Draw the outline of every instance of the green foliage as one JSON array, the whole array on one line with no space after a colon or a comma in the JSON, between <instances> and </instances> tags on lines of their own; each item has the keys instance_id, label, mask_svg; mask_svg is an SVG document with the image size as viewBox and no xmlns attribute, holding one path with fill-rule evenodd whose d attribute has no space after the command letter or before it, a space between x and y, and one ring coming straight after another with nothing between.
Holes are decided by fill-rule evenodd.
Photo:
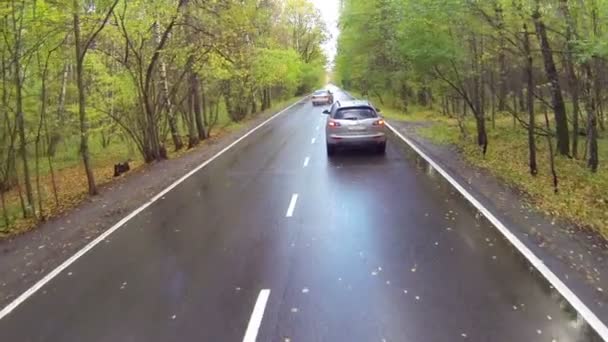
<instances>
[{"instance_id":1,"label":"green foliage","mask_svg":"<svg viewBox=\"0 0 608 342\"><path fill-rule=\"evenodd\" d=\"M81 168L81 137L89 136L89 152L95 175L100 182L108 181L112 164L131 158L135 164L161 159L184 146L192 147L208 137L239 126L238 121L267 111L299 94L309 91L322 84L326 59L320 47L327 38L326 29L317 10L309 0L264 0L189 1L157 0L32 1L16 0L0 2L0 25L3 35L0 45L0 189L6 194L9 202L8 219L16 228L19 224L14 222L20 209L16 185L28 184L35 190L35 212L40 219L56 213L64 206L53 204L51 168L59 180L70 174L70 190L58 188L60 200L81 199L87 183ZM80 50L87 49L83 62L84 89L78 89L75 28L79 29L81 41ZM23 114L23 140L18 134L17 94ZM29 175L25 174L19 152L22 141L26 152L25 162L29 162ZM79 120L80 108L85 108L83 126ZM79 100L80 92L85 95L84 107ZM0 211L0 229L5 222Z\"/></svg>"},{"instance_id":2,"label":"green foliage","mask_svg":"<svg viewBox=\"0 0 608 342\"><path fill-rule=\"evenodd\" d=\"M296 51L292 49L282 50L284 49L276 49L260 48L255 51L255 55L252 64L252 75L260 87L282 86L288 93L294 94L302 75L302 62Z\"/></svg>"},{"instance_id":3,"label":"green foliage","mask_svg":"<svg viewBox=\"0 0 608 342\"><path fill-rule=\"evenodd\" d=\"M587 169L584 161L558 157L556 164L560 185L560 192L555 194L551 185L550 171L547 166L541 168L537 177L531 177L528 169L526 140L521 138L526 131L518 126L514 127L511 117L501 116L496 123L496 128L491 130L489 134L494 143L485 156L482 155L469 138L463 139L456 120L430 111L412 110L411 114L406 114L390 107L382 111L393 113L388 117L395 120L411 122L416 129L417 134L435 144L456 146L467 161L473 165L486 169L503 181L520 189L526 193L531 203L548 215L569 220L583 226L593 228L608 237L608 213L605 209L608 202L605 189L608 189L608 166L603 165L597 174L593 174ZM538 151L539 161L543 162L549 159L548 150L542 139L538 138ZM604 137L600 141L601 160L608 160L608 139ZM470 133L475 128L473 120L467 120L464 124Z\"/></svg>"},{"instance_id":4,"label":"green foliage","mask_svg":"<svg viewBox=\"0 0 608 342\"><path fill-rule=\"evenodd\" d=\"M486 167L499 176L522 188L549 213L569 218L594 227L606 234L605 198L601 195L607 190L605 165L601 166L595 175L586 168L593 170L591 146L596 139L589 134L597 129L603 137L608 124L606 103L608 82L605 76L608 71L608 1L524 1L500 0L488 1L447 0L345 0L340 19L341 33L334 77L344 87L375 99L388 119L416 121L419 134L436 143L458 145L468 159L475 164ZM559 195L553 194L551 169L546 137L548 133L555 144L555 135L567 146L567 138L578 141L576 155L581 159L557 158L555 163L559 182ZM560 95L565 99L567 120L555 110L546 126L543 112L557 95L556 87L549 86L556 78L561 87ZM537 177L530 176L529 145L535 148L539 173ZM529 74L534 87L531 91L536 102L531 115L526 109ZM600 165L605 164L608 148L605 138L598 140ZM530 118L535 119L532 132L535 137L530 144L525 126ZM541 48L541 26L546 28L545 54ZM531 72L527 72L526 44L530 50ZM576 117L583 136L571 131ZM547 67L553 60L558 76ZM576 98L580 109L577 113L573 104ZM523 124L518 123L511 114L518 116ZM559 154L567 154L568 149L561 148ZM504 155L512 156L505 164ZM555 132L559 122L560 134Z\"/></svg>"}]
</instances>

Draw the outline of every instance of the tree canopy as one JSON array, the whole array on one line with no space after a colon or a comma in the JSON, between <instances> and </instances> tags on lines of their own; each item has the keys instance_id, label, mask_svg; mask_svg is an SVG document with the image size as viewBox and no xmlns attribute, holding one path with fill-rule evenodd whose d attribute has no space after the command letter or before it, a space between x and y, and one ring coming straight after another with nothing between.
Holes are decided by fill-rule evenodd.
<instances>
[{"instance_id":1,"label":"tree canopy","mask_svg":"<svg viewBox=\"0 0 608 342\"><path fill-rule=\"evenodd\" d=\"M90 195L97 192L93 169L96 162L90 151L91 139L100 140L104 148L113 141L136 150L144 161L151 162L167 158L169 151L192 147L208 137L222 113L235 122L269 108L273 102L309 92L322 83L327 60L320 47L327 38L326 29L316 8L307 0L108 0L37 1L11 0L0 3L0 22L3 38L0 43L0 192L4 194L19 189L24 216L43 216L43 202L35 197L47 198L44 184L35 187L31 179L44 177L47 169L53 170L53 164L70 145L78 144L77 151L83 163Z\"/></svg>"}]
</instances>

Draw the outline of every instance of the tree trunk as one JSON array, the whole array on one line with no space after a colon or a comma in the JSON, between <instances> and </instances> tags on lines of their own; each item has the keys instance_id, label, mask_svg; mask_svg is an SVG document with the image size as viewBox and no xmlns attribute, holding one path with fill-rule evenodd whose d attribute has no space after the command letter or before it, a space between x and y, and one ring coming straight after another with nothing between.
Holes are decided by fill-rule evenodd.
<instances>
[{"instance_id":1,"label":"tree trunk","mask_svg":"<svg viewBox=\"0 0 608 342\"><path fill-rule=\"evenodd\" d=\"M478 147L479 145L482 149L482 153L485 155L487 151L488 141L487 133L485 123L485 119L483 118L476 117L477 135L477 139Z\"/></svg>"},{"instance_id":2,"label":"tree trunk","mask_svg":"<svg viewBox=\"0 0 608 342\"><path fill-rule=\"evenodd\" d=\"M483 38L481 36L479 46L479 56L478 77L477 75L478 83L478 87L479 105L480 111L484 113L484 119L485 121L486 105L486 90L484 76L486 73L486 64L483 57L485 47ZM485 128L485 122L484 125Z\"/></svg>"},{"instance_id":3,"label":"tree trunk","mask_svg":"<svg viewBox=\"0 0 608 342\"><path fill-rule=\"evenodd\" d=\"M544 62L546 75L551 84L552 102L554 112L556 128L557 146L559 153L566 156L570 153L568 124L565 106L559 81L559 75L556 68L551 47L548 38L545 25L541 18L539 7L539 0L536 0L537 7L533 15L536 31L540 44Z\"/></svg>"},{"instance_id":4,"label":"tree trunk","mask_svg":"<svg viewBox=\"0 0 608 342\"><path fill-rule=\"evenodd\" d=\"M568 72L568 77L570 85L573 109L572 116L572 123L573 127L572 136L572 154L573 158L578 158L578 147L579 125L580 106L579 102L579 98L578 79L577 81L572 60L571 54L568 58L569 60L567 64Z\"/></svg>"},{"instance_id":5,"label":"tree trunk","mask_svg":"<svg viewBox=\"0 0 608 342\"><path fill-rule=\"evenodd\" d=\"M199 140L204 140L207 138L206 134L206 130L205 126L203 122L203 116L201 94L201 89L200 78L194 71L191 75L191 94L193 101L193 106L192 108Z\"/></svg>"},{"instance_id":6,"label":"tree trunk","mask_svg":"<svg viewBox=\"0 0 608 342\"><path fill-rule=\"evenodd\" d=\"M13 172L16 176L17 174L16 184L20 201L21 209L22 207L23 218L27 218L28 216L26 215L28 212L27 206L25 200L23 196L23 192L22 187L20 181L18 177L17 167L16 163L12 163Z\"/></svg>"},{"instance_id":7,"label":"tree trunk","mask_svg":"<svg viewBox=\"0 0 608 342\"><path fill-rule=\"evenodd\" d=\"M89 128L88 118L86 112L86 103L84 79L84 58L85 56L82 50L81 34L80 29L79 2L78 0L74 0L73 5L73 18L74 40L76 59L76 70L78 94L80 129L80 150L87 179L89 195L96 195L98 192L90 159L90 153L88 144Z\"/></svg>"},{"instance_id":8,"label":"tree trunk","mask_svg":"<svg viewBox=\"0 0 608 342\"><path fill-rule=\"evenodd\" d=\"M183 148L183 143L181 139L173 106L169 90L169 86L167 76L166 64L163 57L161 56L159 57L160 69L160 77L161 87L163 92L164 104L166 108L167 118L168 123L175 151L177 151ZM157 44L161 44L162 39L160 29L160 23L154 23L156 40Z\"/></svg>"},{"instance_id":9,"label":"tree trunk","mask_svg":"<svg viewBox=\"0 0 608 342\"><path fill-rule=\"evenodd\" d=\"M56 181L53 163L53 157L52 155L47 153L47 160L49 168L49 172L50 172L53 194L56 206L59 206L59 201ZM48 125L48 122L45 115L44 119L44 123L45 135L47 138L47 144L51 145L50 144L50 137Z\"/></svg>"},{"instance_id":10,"label":"tree trunk","mask_svg":"<svg viewBox=\"0 0 608 342\"><path fill-rule=\"evenodd\" d=\"M268 109L269 107L269 93L268 89L264 88L263 91L262 108L263 111Z\"/></svg>"},{"instance_id":11,"label":"tree trunk","mask_svg":"<svg viewBox=\"0 0 608 342\"><path fill-rule=\"evenodd\" d=\"M256 92L252 90L251 95L251 101L250 99L251 105L251 112L254 116L257 112L258 114L257 103L255 93Z\"/></svg>"},{"instance_id":12,"label":"tree trunk","mask_svg":"<svg viewBox=\"0 0 608 342\"><path fill-rule=\"evenodd\" d=\"M167 25L154 49L154 51L146 67L140 64L140 101L145 113L145 127L144 131L146 136L144 145L142 149L144 153L146 162L159 161L163 160L167 158L167 152L165 147L162 143L159 134L158 124L159 120L155 98L156 93L153 86L156 73L156 67L161 58L166 44L170 38L173 29L178 17L174 17ZM180 0L177 5L178 13L182 7L188 3L184 0Z\"/></svg>"},{"instance_id":13,"label":"tree trunk","mask_svg":"<svg viewBox=\"0 0 608 342\"><path fill-rule=\"evenodd\" d=\"M588 119L587 123L588 129L589 157L587 165L592 172L596 173L598 169L599 164L598 141L597 118L596 118L594 105L589 105L588 112ZM589 102L594 102L593 100Z\"/></svg>"},{"instance_id":14,"label":"tree trunk","mask_svg":"<svg viewBox=\"0 0 608 342\"><path fill-rule=\"evenodd\" d=\"M497 24L499 32L499 42L498 63L499 71L498 94L498 111L502 112L506 110L507 86L507 72L505 51L504 26L504 19L502 7L496 1L495 10L497 20Z\"/></svg>"},{"instance_id":15,"label":"tree trunk","mask_svg":"<svg viewBox=\"0 0 608 342\"><path fill-rule=\"evenodd\" d=\"M573 158L578 158L579 116L580 111L579 100L579 86L575 71L574 65L573 48L574 50L573 39L576 36L575 25L569 11L568 0L560 0L560 9L566 21L566 51L565 56L567 73L573 108L572 117L573 130L572 135L572 154Z\"/></svg>"},{"instance_id":16,"label":"tree trunk","mask_svg":"<svg viewBox=\"0 0 608 342\"><path fill-rule=\"evenodd\" d=\"M23 101L23 84L21 60L21 42L21 27L18 27L16 22L14 22L15 42L13 57L15 92L15 96L16 106L15 110L16 118L16 123L19 139L19 152L21 157L24 176L24 181L26 189L26 201L23 206L24 212L24 217L30 217L35 210L34 203L33 191L31 182L29 165L27 155L27 141L24 122Z\"/></svg>"},{"instance_id":17,"label":"tree trunk","mask_svg":"<svg viewBox=\"0 0 608 342\"><path fill-rule=\"evenodd\" d=\"M495 74L493 70L490 73L490 103L491 115L492 129L496 128L496 99L497 93L496 95L495 78Z\"/></svg>"},{"instance_id":18,"label":"tree trunk","mask_svg":"<svg viewBox=\"0 0 608 342\"><path fill-rule=\"evenodd\" d=\"M199 144L200 140L199 139L196 125L195 112L195 105L196 97L194 92L193 74L190 77L190 83L188 99L188 108L186 112L187 117L188 133L189 138L188 143L188 147L189 149Z\"/></svg>"},{"instance_id":19,"label":"tree trunk","mask_svg":"<svg viewBox=\"0 0 608 342\"><path fill-rule=\"evenodd\" d=\"M270 88L267 88L266 91L266 103L265 108L266 110L271 108L272 104L272 99L271 92Z\"/></svg>"},{"instance_id":20,"label":"tree trunk","mask_svg":"<svg viewBox=\"0 0 608 342\"><path fill-rule=\"evenodd\" d=\"M606 117L603 109L604 107L602 97L602 89L604 85L604 77L602 76L605 72L605 67L603 62L599 59L595 59L595 65L596 65L594 77L595 77L594 85L596 109L598 125L601 131L605 131L605 125Z\"/></svg>"},{"instance_id":21,"label":"tree trunk","mask_svg":"<svg viewBox=\"0 0 608 342\"><path fill-rule=\"evenodd\" d=\"M49 59L51 55L49 55L45 62L41 75L41 87L40 102L41 100L40 109L40 114L36 137L35 144L35 162L36 184L38 199L39 219L45 220L43 201L43 196L40 177L40 147L42 140L42 132L44 125L46 115L47 95L47 85L46 87L48 70Z\"/></svg>"},{"instance_id":22,"label":"tree trunk","mask_svg":"<svg viewBox=\"0 0 608 342\"><path fill-rule=\"evenodd\" d=\"M521 87L517 87L517 96L519 100L519 107L521 112L524 112L526 109L526 102L527 102L525 94L524 96L523 88Z\"/></svg>"},{"instance_id":23,"label":"tree trunk","mask_svg":"<svg viewBox=\"0 0 608 342\"><path fill-rule=\"evenodd\" d=\"M601 59L594 58L596 68L595 73L595 93L596 109L598 121L599 126L602 131L605 131L606 114L604 112L604 102L602 98L602 88L605 84L605 77L606 71L605 62ZM591 4L592 8L591 9L592 28L594 36L597 39L602 32L600 32L599 24L597 2L592 0Z\"/></svg>"},{"instance_id":24,"label":"tree trunk","mask_svg":"<svg viewBox=\"0 0 608 342\"><path fill-rule=\"evenodd\" d=\"M477 145L482 148L482 153L485 155L487 151L488 141L485 119L485 114L482 100L483 94L483 86L481 78L482 72L482 67L483 45L478 46L476 37L473 37L472 42L472 46L474 59L472 60L474 73L472 77L473 85L472 101L468 103L470 105L476 120L477 138Z\"/></svg>"},{"instance_id":25,"label":"tree trunk","mask_svg":"<svg viewBox=\"0 0 608 342\"><path fill-rule=\"evenodd\" d=\"M218 99L216 103L210 102L208 108L209 106L209 121L207 126L208 128L207 132L207 136L211 136L212 129L213 129L218 120L219 114L219 105L220 99Z\"/></svg>"},{"instance_id":26,"label":"tree trunk","mask_svg":"<svg viewBox=\"0 0 608 342\"><path fill-rule=\"evenodd\" d=\"M555 166L555 162L553 145L551 137L551 134L546 134L547 143L549 150L549 155L550 167L552 175L554 191L557 194L559 190L558 185L559 185L558 178ZM550 132L551 130L547 106L545 106L544 113L545 123L547 131Z\"/></svg>"},{"instance_id":27,"label":"tree trunk","mask_svg":"<svg viewBox=\"0 0 608 342\"><path fill-rule=\"evenodd\" d=\"M588 149L589 155L587 165L592 172L597 172L599 164L598 147L598 135L597 122L595 98L593 94L593 77L591 67L588 62L585 65L586 79L587 87L586 85L587 99L586 103L587 119L587 133Z\"/></svg>"},{"instance_id":28,"label":"tree trunk","mask_svg":"<svg viewBox=\"0 0 608 342\"><path fill-rule=\"evenodd\" d=\"M45 218L43 203L43 197L40 178L40 145L42 126L42 122L43 118L41 116L40 120L37 134L35 144L35 169L36 185L38 200L38 204L39 216L40 220L44 220Z\"/></svg>"},{"instance_id":29,"label":"tree trunk","mask_svg":"<svg viewBox=\"0 0 608 342\"><path fill-rule=\"evenodd\" d=\"M203 122L204 127L206 128L205 133L206 133L206 137L208 137L209 125L209 112L210 110L208 101L206 93L203 84L201 87L201 98Z\"/></svg>"},{"instance_id":30,"label":"tree trunk","mask_svg":"<svg viewBox=\"0 0 608 342\"><path fill-rule=\"evenodd\" d=\"M151 99L149 94L145 93L144 96L144 106L146 118L147 139L148 145L147 147L148 155L145 162L160 161L165 159L162 149L160 141L157 118L152 104L150 103Z\"/></svg>"},{"instance_id":31,"label":"tree trunk","mask_svg":"<svg viewBox=\"0 0 608 342\"><path fill-rule=\"evenodd\" d=\"M51 156L55 156L57 146L61 140L61 136L60 129L64 126L65 122L65 103L67 88L67 83L69 74L68 72L70 67L69 67L68 63L64 63L62 75L61 87L59 97L57 111L57 124L55 125L50 138L48 144L47 154Z\"/></svg>"},{"instance_id":32,"label":"tree trunk","mask_svg":"<svg viewBox=\"0 0 608 342\"><path fill-rule=\"evenodd\" d=\"M167 104L167 114L168 122L173 143L176 152L177 151L183 148L183 144L177 123L177 119L174 112L173 106L169 97L168 87L166 81L166 75L165 80L164 88ZM161 70L165 67L163 62L161 65Z\"/></svg>"},{"instance_id":33,"label":"tree trunk","mask_svg":"<svg viewBox=\"0 0 608 342\"><path fill-rule=\"evenodd\" d=\"M526 56L526 64L524 74L527 86L526 97L528 116L528 136L529 158L529 166L531 175L535 176L538 174L538 170L536 154L535 127L534 97L533 90L535 88L533 76L533 60L530 45L528 29L526 23L523 26L523 33L524 49Z\"/></svg>"}]
</instances>

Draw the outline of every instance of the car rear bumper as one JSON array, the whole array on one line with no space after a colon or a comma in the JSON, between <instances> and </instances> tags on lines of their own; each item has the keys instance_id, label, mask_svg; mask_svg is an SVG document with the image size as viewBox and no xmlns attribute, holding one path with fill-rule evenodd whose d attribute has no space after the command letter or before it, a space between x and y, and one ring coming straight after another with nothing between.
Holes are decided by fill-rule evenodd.
<instances>
[{"instance_id":1,"label":"car rear bumper","mask_svg":"<svg viewBox=\"0 0 608 342\"><path fill-rule=\"evenodd\" d=\"M313 105L322 104L330 104L332 103L330 99L324 98L313 98L312 101Z\"/></svg>"},{"instance_id":2,"label":"car rear bumper","mask_svg":"<svg viewBox=\"0 0 608 342\"><path fill-rule=\"evenodd\" d=\"M327 144L332 146L339 145L367 145L387 143L386 142L387 139L385 133L374 133L376 134L356 135L343 135L331 134L326 136Z\"/></svg>"}]
</instances>

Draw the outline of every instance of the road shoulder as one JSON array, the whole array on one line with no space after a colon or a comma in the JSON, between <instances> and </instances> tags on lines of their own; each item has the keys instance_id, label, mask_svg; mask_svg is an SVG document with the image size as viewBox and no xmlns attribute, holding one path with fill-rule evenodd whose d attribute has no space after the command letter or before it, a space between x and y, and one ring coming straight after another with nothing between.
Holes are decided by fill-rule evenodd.
<instances>
[{"instance_id":1,"label":"road shoulder","mask_svg":"<svg viewBox=\"0 0 608 342\"><path fill-rule=\"evenodd\" d=\"M403 121L389 120L391 124L402 134L411 140L479 200L496 216L565 283L604 321L608 320L608 297L604 291L608 291L608 281L604 275L608 270L607 257L608 243L598 234L588 230L582 230L573 224L557 220L542 213L532 207L524 194L496 178L487 171L471 165L464 160L455 147L435 144L417 134L417 129L422 124Z\"/></svg>"},{"instance_id":2,"label":"road shoulder","mask_svg":"<svg viewBox=\"0 0 608 342\"><path fill-rule=\"evenodd\" d=\"M279 108L275 111L254 117L243 123L242 127L225 135L207 140L198 147L177 158L145 166L101 187L99 195L85 200L79 205L60 216L43 223L37 228L27 233L0 241L0 308L5 306L37 282L46 274L58 266L124 217L141 206L171 184L239 139L252 129L283 109Z\"/></svg>"}]
</instances>

